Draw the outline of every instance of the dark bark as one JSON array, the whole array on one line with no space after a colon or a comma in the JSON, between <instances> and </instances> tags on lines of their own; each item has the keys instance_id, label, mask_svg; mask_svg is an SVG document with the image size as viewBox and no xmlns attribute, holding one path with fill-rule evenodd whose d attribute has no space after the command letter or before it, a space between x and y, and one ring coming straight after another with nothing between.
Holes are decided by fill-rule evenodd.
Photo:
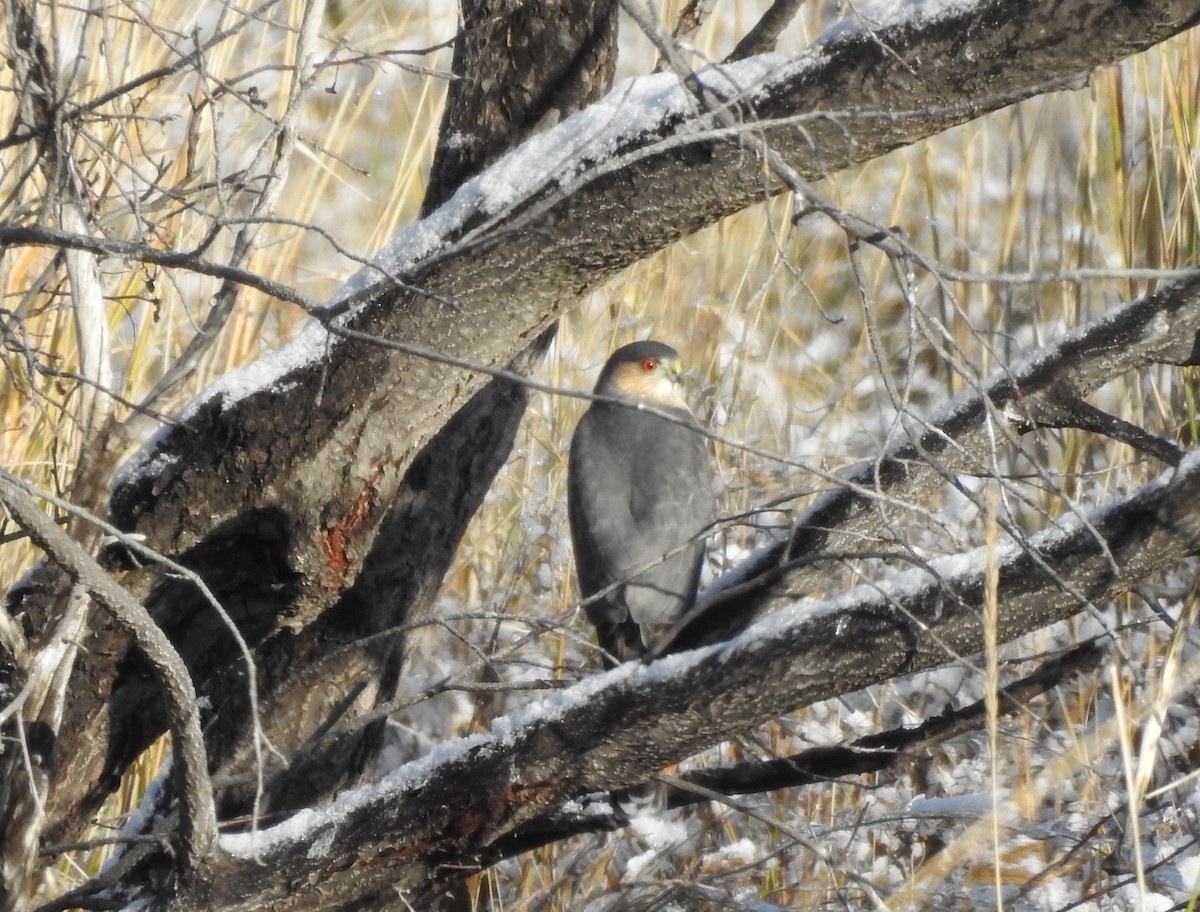
<instances>
[{"instance_id":1,"label":"dark bark","mask_svg":"<svg viewBox=\"0 0 1200 912\"><path fill-rule=\"evenodd\" d=\"M451 86L422 213L427 215L447 200L457 188L536 131L550 126L602 96L610 88L616 60L616 3L612 0L590 0L580 3L530 2L523 0L465 0L461 4L462 27L456 39L452 71L458 78Z\"/></svg>"},{"instance_id":2,"label":"dark bark","mask_svg":"<svg viewBox=\"0 0 1200 912\"><path fill-rule=\"evenodd\" d=\"M526 388L509 380L494 380L477 393L424 448L407 472L400 497L383 524L358 578L336 605L296 636L266 642L259 663L270 686L265 712L273 744L289 753L299 750L309 738L337 722L370 710L396 696L405 641L401 635L368 639L423 615L433 600L468 521L473 516L509 452L528 399ZM325 742L272 780L267 810L290 810L314 804L357 778L378 751L384 727L380 720L357 735ZM220 770L230 776L249 769L253 759L241 730L213 745L218 750L236 746L237 755ZM554 336L549 330L509 367L523 375L537 364ZM228 793L224 806L227 816L245 815L251 811L252 790ZM244 721L245 706L233 718Z\"/></svg>"},{"instance_id":3,"label":"dark bark","mask_svg":"<svg viewBox=\"0 0 1200 912\"><path fill-rule=\"evenodd\" d=\"M773 50L780 34L798 13L805 0L775 0L756 24L739 42L730 56L729 60L737 60Z\"/></svg>"}]
</instances>

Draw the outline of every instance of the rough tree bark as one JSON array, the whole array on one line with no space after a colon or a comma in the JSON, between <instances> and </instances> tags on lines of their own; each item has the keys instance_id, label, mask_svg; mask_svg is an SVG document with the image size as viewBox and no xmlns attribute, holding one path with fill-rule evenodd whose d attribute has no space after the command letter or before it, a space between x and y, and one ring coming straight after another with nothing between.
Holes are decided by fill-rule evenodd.
<instances>
[{"instance_id":1,"label":"rough tree bark","mask_svg":"<svg viewBox=\"0 0 1200 912\"><path fill-rule=\"evenodd\" d=\"M553 322L587 290L649 253L785 188L761 154L764 149L805 179L815 179L1054 87L1075 84L1091 71L1175 35L1200 20L1200 3L988 0L938 18L870 34L853 28L832 35L812 54L699 76L710 111L687 92L640 130L613 133L617 151L547 167L546 181L502 211L443 206L444 246L404 266L400 277L361 282L351 307L323 312L324 358L277 371L282 382L241 397L211 395L156 439L113 491L112 521L203 576L256 654L268 719L304 717L293 742L271 728L278 745L294 750L328 721L330 695L344 695L363 714L394 693L402 639L338 650L424 610L462 530L506 454L526 399L520 383L462 369L456 360L523 373L535 362ZM650 667L618 670L558 714L534 719L509 740L481 742L389 791L366 792L343 822L311 825L302 835L329 841L324 855L282 838L261 852L268 865L218 851L174 899L176 908L342 908L390 895L396 885L424 891L447 863L465 861L569 796L643 780L660 766L796 706L935 663L980 646L979 580L935 581L899 602L862 600L847 611L818 610L694 656L670 678ZM986 424L1039 420L1113 376L1148 363L1190 363L1200 320L1195 278L1128 307L1111 327L1084 329L1053 356L952 406L933 432L922 428L815 508L790 541L748 568L749 583L721 594L723 614L704 613L682 634L689 645L723 640L809 585L829 527L857 535L879 528L864 487L911 495L982 458ZM555 116L596 98L611 76L614 3L467 4L452 93L432 183L428 218L462 181ZM1195 459L1171 476L1073 534L1037 543L1006 565L1003 635L1009 637L1068 614L1200 546ZM51 839L78 833L128 761L168 726L156 681L119 631L97 623L76 668L69 711L57 736L47 811ZM248 766L248 707L229 633L188 581L165 579L159 568L128 566L116 551L108 556L123 585L145 603L184 657L199 694L211 701L207 745L213 768L232 775ZM346 739L323 742L272 785L278 808L309 806L355 778L374 744L370 728L348 725ZM10 610L49 620L68 591L48 567L10 600ZM496 38L538 36L522 18L532 10L571 46L552 68L545 44ZM172 876L167 857L148 849L145 866L128 869L126 887ZM477 144L449 140L482 117ZM26 788L23 770L9 764L5 790ZM226 812L246 809L246 792L226 792ZM780 684L770 700L760 698L764 674ZM505 74L496 84L476 78L489 70Z\"/></svg>"}]
</instances>

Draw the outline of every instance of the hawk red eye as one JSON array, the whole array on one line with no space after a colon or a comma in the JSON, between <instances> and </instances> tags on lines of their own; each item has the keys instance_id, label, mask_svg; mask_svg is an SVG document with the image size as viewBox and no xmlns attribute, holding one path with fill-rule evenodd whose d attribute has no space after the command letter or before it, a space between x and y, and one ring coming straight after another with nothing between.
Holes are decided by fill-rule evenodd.
<instances>
[{"instance_id":1,"label":"hawk red eye","mask_svg":"<svg viewBox=\"0 0 1200 912\"><path fill-rule=\"evenodd\" d=\"M644 371L648 373L653 372L658 368L658 361L653 358L646 358L641 361L641 366Z\"/></svg>"}]
</instances>

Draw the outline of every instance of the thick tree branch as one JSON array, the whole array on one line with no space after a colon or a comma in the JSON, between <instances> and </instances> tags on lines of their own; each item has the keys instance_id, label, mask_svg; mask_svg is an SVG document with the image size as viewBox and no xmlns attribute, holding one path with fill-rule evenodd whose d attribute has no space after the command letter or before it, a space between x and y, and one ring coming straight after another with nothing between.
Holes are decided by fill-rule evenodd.
<instances>
[{"instance_id":1,"label":"thick tree branch","mask_svg":"<svg viewBox=\"0 0 1200 912\"><path fill-rule=\"evenodd\" d=\"M359 896L385 884L418 885L427 882L435 856L489 845L569 796L613 788L649 778L656 770L795 708L982 650L984 643L983 603L986 597L987 555L981 550L965 560L959 557L854 590L831 602L804 600L778 616L764 620L730 642L643 665L629 664L591 679L536 706L499 721L489 734L468 738L392 773L378 785L349 792L334 809L310 811L300 823L222 840L232 855L217 865L220 904L229 909L248 908L237 897L254 895L255 908L278 910L297 907L284 885L300 881L320 884L329 908L350 891ZM1106 599L1200 549L1200 452L1194 451L1174 470L1125 499L1090 515L1087 523L1069 521L1032 539L1027 550L1012 547L999 556L999 636L1003 642L1080 611L1083 605L1059 585L1064 579L1090 600ZM262 862L276 870L278 889L261 891ZM192 907L185 894L176 907Z\"/></svg>"},{"instance_id":2,"label":"thick tree branch","mask_svg":"<svg viewBox=\"0 0 1200 912\"><path fill-rule=\"evenodd\" d=\"M446 113L440 126L438 146L421 215L425 216L446 202L461 185L518 144L599 98L610 88L616 60L616 5L614 0L591 0L581 3L462 0L462 27L456 38L452 66L456 80L450 85Z\"/></svg>"},{"instance_id":3,"label":"thick tree branch","mask_svg":"<svg viewBox=\"0 0 1200 912\"><path fill-rule=\"evenodd\" d=\"M1103 411L1079 399L1066 398L1054 404L1056 408L1052 411L1050 404L1046 404L1045 413L1038 418L1036 426L1044 428L1071 428L1093 432L1125 444L1157 459L1168 465L1177 465L1183 455L1183 450L1173 442L1148 431L1137 425Z\"/></svg>"},{"instance_id":4,"label":"thick tree branch","mask_svg":"<svg viewBox=\"0 0 1200 912\"><path fill-rule=\"evenodd\" d=\"M113 616L122 630L128 635L157 675L169 705L168 716L179 773L181 814L180 833L180 853L183 880L189 880L215 850L216 818L195 691L190 677L177 651L141 604L115 582L93 558L36 505L25 482L0 469L0 503L37 544Z\"/></svg>"},{"instance_id":5,"label":"thick tree branch","mask_svg":"<svg viewBox=\"0 0 1200 912\"><path fill-rule=\"evenodd\" d=\"M1154 364L1195 364L1200 336L1200 271L1191 271L1182 279L1114 310L998 373L977 389L969 389L928 419L911 419L904 434L882 456L845 474L842 485L824 494L796 520L790 541L763 550L711 590L690 619L685 620L672 648L682 649L727 639L753 619L790 604L793 593L817 587L824 569L810 558L884 536L889 506L897 498L916 503L947 478L947 473L991 473L990 455L998 442L1045 423L1052 423L1062 412L1062 403L1073 403L1124 373Z\"/></svg>"},{"instance_id":6,"label":"thick tree branch","mask_svg":"<svg viewBox=\"0 0 1200 912\"><path fill-rule=\"evenodd\" d=\"M949 739L985 727L987 714L986 699L965 706L948 709L918 725L867 736L845 746L812 748L788 757L765 761L748 761L729 767L691 769L677 774L681 784L665 786L667 807L679 808L710 800L687 786L694 784L709 792L727 795L751 794L827 782L848 776L884 771L902 756L930 750ZM608 793L580 799L529 822L472 857L457 855L443 860L449 877L455 876L454 869L473 864L486 866L535 848L585 833L612 831L629 826L629 818ZM1040 665L1034 672L1002 688L998 710L1007 716L1025 711L1031 699L1080 675L1095 669L1106 652L1094 641L1080 645L1064 655Z\"/></svg>"}]
</instances>

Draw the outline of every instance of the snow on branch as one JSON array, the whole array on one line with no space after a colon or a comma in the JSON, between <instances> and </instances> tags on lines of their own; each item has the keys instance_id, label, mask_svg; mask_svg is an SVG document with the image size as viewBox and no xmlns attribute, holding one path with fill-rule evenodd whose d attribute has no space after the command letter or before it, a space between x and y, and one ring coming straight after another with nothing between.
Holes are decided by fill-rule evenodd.
<instances>
[{"instance_id":1,"label":"snow on branch","mask_svg":"<svg viewBox=\"0 0 1200 912\"><path fill-rule=\"evenodd\" d=\"M223 878L235 883L258 876L263 862L282 875L278 882L349 877L395 881L398 869L451 846L487 845L554 804L575 796L649 778L656 770L799 707L983 650L983 608L989 559L999 563L999 636L1004 642L1080 611L1088 601L1107 598L1200 549L1200 451L1192 451L1181 464L1138 491L1079 520L1072 517L1030 539L1028 550L1009 545L993 556L983 549L930 562L929 567L898 572L829 600L801 599L728 642L643 664L632 663L589 679L496 721L489 732L451 742L386 776L381 782L349 791L332 806L304 811L283 824L251 834L222 837L221 846L235 860Z\"/></svg>"},{"instance_id":2,"label":"snow on branch","mask_svg":"<svg viewBox=\"0 0 1200 912\"><path fill-rule=\"evenodd\" d=\"M201 482L214 522L248 507L246 486L229 481L253 476L258 492L294 488L300 474L347 478L352 502L370 471L344 473L346 464L387 462L401 467L485 380L444 364L425 363L410 353L422 350L501 367L582 293L655 250L783 189L765 177L758 152L765 147L806 180L818 178L1072 80L1181 31L1197 16L1190 4L1160 1L1132 7L1123 3L1062 3L984 0L890 23L878 30L849 27L801 54L770 54L704 69L685 87L670 73L625 82L597 104L514 150L425 219L407 228L335 298L321 319L377 337L405 340L409 354L371 352L369 343L328 338L317 328L267 363L220 381L189 410L190 423L163 431L125 474L114 502L129 526L168 550L194 541L192 525L170 495L181 484L195 494ZM270 453L230 460L211 449L225 440L249 436L266 411L305 416ZM385 426L412 429L404 442L351 433L359 461L348 457L339 436L351 396ZM386 470L375 492L384 503L398 475ZM719 102L717 112L696 105L692 92L700 88ZM1104 15L1100 37L1078 21Z\"/></svg>"},{"instance_id":3,"label":"snow on branch","mask_svg":"<svg viewBox=\"0 0 1200 912\"><path fill-rule=\"evenodd\" d=\"M886 520L885 505L899 500L914 503L959 472L991 473L991 455L998 442L1014 444L1019 434L1037 427L1050 426L1066 411L1075 411L1082 398L1124 373L1154 364L1193 365L1200 357L1200 269L1183 272L1181 278L1067 333L1062 339L1037 350L963 392L928 417L909 416L906 432L876 459L851 471L793 522L791 540L762 549L707 590L692 616L681 623L672 648L683 648L726 639L752 620L791 602L790 592L810 590L821 582L823 566L812 558L878 535Z\"/></svg>"}]
</instances>

